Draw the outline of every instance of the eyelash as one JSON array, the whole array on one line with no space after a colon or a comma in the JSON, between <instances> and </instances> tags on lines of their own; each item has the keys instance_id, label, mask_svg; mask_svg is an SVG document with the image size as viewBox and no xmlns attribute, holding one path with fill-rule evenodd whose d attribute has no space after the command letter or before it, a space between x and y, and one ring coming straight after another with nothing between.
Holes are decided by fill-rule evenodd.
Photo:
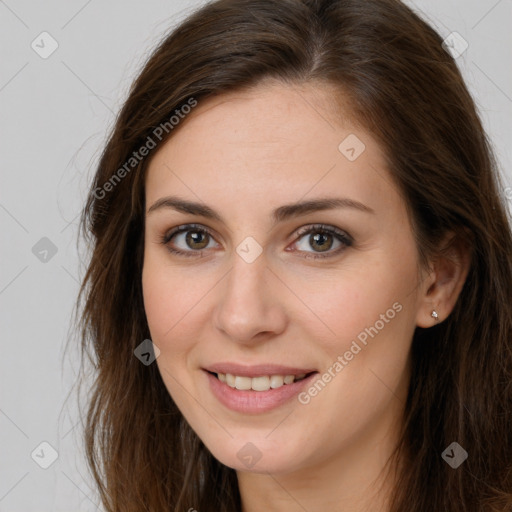
<instances>
[{"instance_id":1,"label":"eyelash","mask_svg":"<svg viewBox=\"0 0 512 512\"><path fill-rule=\"evenodd\" d=\"M336 228L322 224L318 224L299 228L296 234L299 239L308 234L315 233L328 234L333 236L344 245L334 251L324 254L306 252L307 256L302 256L307 259L323 259L336 256L348 247L353 244L352 238L346 233ZM179 226L164 234L161 238L160 242L173 254L188 257L201 257L203 250L196 251L192 250L188 251L184 251L170 247L168 244L174 236L184 232L190 231L205 234L212 238L214 238L209 231L201 226L196 224L188 224Z\"/></svg>"}]
</instances>

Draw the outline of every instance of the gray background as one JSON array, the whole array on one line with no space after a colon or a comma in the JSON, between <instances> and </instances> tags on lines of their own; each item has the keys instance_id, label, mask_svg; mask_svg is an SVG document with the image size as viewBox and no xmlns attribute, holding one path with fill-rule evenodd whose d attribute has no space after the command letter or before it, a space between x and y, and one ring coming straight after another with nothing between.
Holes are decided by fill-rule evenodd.
<instances>
[{"instance_id":1,"label":"gray background","mask_svg":"<svg viewBox=\"0 0 512 512\"><path fill-rule=\"evenodd\" d=\"M0 364L0 430L1 434L0 511L98 511L98 499L84 463L75 395L67 400L78 368L77 349L64 353L74 303L86 255L76 250L77 220L106 135L140 65L165 32L185 17L188 11L205 2L152 0L144 2L84 0L35 2L19 0L0 0L0 45L2 56L0 73L1 149L0 224L1 228L0 303L2 346ZM512 113L512 0L418 0L406 2L435 26L444 38L456 30L470 44L466 52L457 59L478 106L502 167L505 180L504 194L512 200ZM50 51L51 40L40 34L46 30L58 44L57 50L44 60L31 46L34 40L39 52ZM45 440L57 450L59 456L47 470L38 465L52 462L50 449L39 444Z\"/></svg>"}]
</instances>

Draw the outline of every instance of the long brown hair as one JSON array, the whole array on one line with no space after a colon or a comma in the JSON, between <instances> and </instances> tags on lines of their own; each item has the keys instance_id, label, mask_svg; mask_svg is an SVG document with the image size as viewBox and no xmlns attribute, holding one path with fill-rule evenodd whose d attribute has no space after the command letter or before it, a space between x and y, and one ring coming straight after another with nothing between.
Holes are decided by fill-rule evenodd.
<instances>
[{"instance_id":1,"label":"long brown hair","mask_svg":"<svg viewBox=\"0 0 512 512\"><path fill-rule=\"evenodd\" d=\"M406 405L402 438L394 455L402 462L391 510L395 512L475 512L512 510L512 236L495 160L472 99L453 59L443 48L441 36L398 0L217 0L197 10L167 36L150 57L132 87L103 152L82 217L81 230L91 244L92 253L79 297L83 362L92 361L95 379L86 416L85 443L88 461L106 511L236 511L242 510L235 471L218 462L188 425L165 388L156 364L145 366L134 355L134 348L150 336L144 311L141 283L144 235L144 174L151 156L174 132L168 121L176 111L210 96L253 86L268 78L291 84L323 82L333 84L348 101L355 120L373 134L385 150L394 179L406 199L422 262L434 254L445 233L453 232L470 247L471 268L452 315L431 329L417 328L412 343L412 376ZM454 440L469 452L468 460L453 470L440 455ZM151 138L155 146L148 157L130 160Z\"/></svg>"}]
</instances>

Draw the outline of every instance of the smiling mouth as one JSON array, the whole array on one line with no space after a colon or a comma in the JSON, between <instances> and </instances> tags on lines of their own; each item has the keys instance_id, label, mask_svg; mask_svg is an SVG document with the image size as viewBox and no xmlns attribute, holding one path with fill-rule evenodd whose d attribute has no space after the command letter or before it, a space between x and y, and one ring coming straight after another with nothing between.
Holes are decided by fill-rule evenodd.
<instances>
[{"instance_id":1,"label":"smiling mouth","mask_svg":"<svg viewBox=\"0 0 512 512\"><path fill-rule=\"evenodd\" d=\"M277 389L283 386L289 385L302 380L317 372L304 373L296 375L268 375L255 377L239 376L228 373L227 374L208 371L208 372L222 382L229 386L230 388L242 391L268 391L272 389Z\"/></svg>"}]
</instances>

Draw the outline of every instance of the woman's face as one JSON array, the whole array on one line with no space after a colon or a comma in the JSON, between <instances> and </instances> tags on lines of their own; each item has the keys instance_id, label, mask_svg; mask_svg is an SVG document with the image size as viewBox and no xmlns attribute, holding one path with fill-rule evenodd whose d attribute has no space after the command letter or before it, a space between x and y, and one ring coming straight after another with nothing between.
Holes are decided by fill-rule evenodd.
<instances>
[{"instance_id":1,"label":"woman's face","mask_svg":"<svg viewBox=\"0 0 512 512\"><path fill-rule=\"evenodd\" d=\"M420 305L418 254L404 203L385 166L383 151L368 133L333 114L332 91L323 86L266 85L243 93L231 93L200 102L167 143L153 157L146 178L146 222L143 279L144 302L152 340L161 352L156 362L170 394L188 422L216 458L228 466L243 471L286 473L356 456L362 446L375 448L396 434L409 382L409 349Z\"/></svg>"}]
</instances>

